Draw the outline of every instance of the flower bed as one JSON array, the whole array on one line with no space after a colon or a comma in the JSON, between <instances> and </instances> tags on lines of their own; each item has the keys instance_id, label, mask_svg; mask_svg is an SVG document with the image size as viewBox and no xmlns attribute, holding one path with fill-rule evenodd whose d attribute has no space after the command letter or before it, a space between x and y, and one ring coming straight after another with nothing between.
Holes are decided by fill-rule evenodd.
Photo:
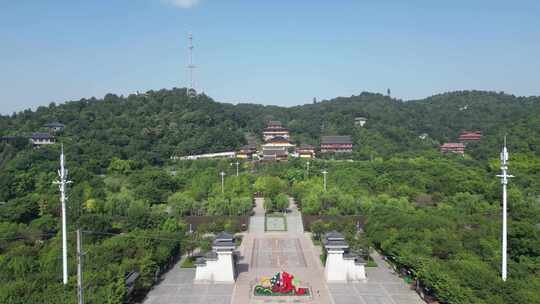
<instances>
[{"instance_id":1,"label":"flower bed","mask_svg":"<svg viewBox=\"0 0 540 304\"><path fill-rule=\"evenodd\" d=\"M253 291L255 296L309 296L310 292L309 288L303 287L297 287L300 283L294 276L286 272L278 272L271 278L262 278L259 283L255 287Z\"/></svg>"}]
</instances>

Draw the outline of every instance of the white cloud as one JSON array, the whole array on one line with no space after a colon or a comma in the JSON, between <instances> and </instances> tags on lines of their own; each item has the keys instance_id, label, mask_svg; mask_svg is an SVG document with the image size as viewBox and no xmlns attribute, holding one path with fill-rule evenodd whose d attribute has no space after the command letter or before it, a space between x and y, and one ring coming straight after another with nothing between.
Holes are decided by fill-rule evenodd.
<instances>
[{"instance_id":1,"label":"white cloud","mask_svg":"<svg viewBox=\"0 0 540 304\"><path fill-rule=\"evenodd\" d=\"M183 9L191 8L197 5L200 1L201 0L166 0L166 2L180 8L185 8Z\"/></svg>"}]
</instances>

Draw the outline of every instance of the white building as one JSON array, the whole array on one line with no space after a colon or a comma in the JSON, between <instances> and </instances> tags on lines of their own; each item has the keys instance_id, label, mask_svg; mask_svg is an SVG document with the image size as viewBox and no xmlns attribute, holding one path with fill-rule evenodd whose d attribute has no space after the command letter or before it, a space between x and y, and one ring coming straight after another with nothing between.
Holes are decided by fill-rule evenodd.
<instances>
[{"instance_id":1,"label":"white building","mask_svg":"<svg viewBox=\"0 0 540 304\"><path fill-rule=\"evenodd\" d=\"M342 234L335 231L326 234L323 242L327 255L325 269L325 275L327 282L338 282L361 281L366 281L365 268L365 264L362 258L348 252L349 247Z\"/></svg>"},{"instance_id":2,"label":"white building","mask_svg":"<svg viewBox=\"0 0 540 304\"><path fill-rule=\"evenodd\" d=\"M35 146L33 147L38 147L44 145L48 145L53 144L56 142L55 137L51 135L48 133L42 133L36 132L38 133L33 133L30 139L31 143Z\"/></svg>"},{"instance_id":3,"label":"white building","mask_svg":"<svg viewBox=\"0 0 540 304\"><path fill-rule=\"evenodd\" d=\"M213 243L212 250L203 257L196 260L196 268L195 283L212 283L216 282L223 283L234 283L236 270L235 267L235 262L233 252L235 248L234 237L230 234L223 232L217 236Z\"/></svg>"},{"instance_id":4,"label":"white building","mask_svg":"<svg viewBox=\"0 0 540 304\"><path fill-rule=\"evenodd\" d=\"M171 156L171 160L189 160L206 159L210 159L231 158L235 158L236 156L236 152L232 151L230 152L224 152L212 153L195 155L183 156Z\"/></svg>"},{"instance_id":5,"label":"white building","mask_svg":"<svg viewBox=\"0 0 540 304\"><path fill-rule=\"evenodd\" d=\"M367 118L363 117L355 117L355 121L354 122L355 126L358 126L363 127L367 121Z\"/></svg>"}]
</instances>

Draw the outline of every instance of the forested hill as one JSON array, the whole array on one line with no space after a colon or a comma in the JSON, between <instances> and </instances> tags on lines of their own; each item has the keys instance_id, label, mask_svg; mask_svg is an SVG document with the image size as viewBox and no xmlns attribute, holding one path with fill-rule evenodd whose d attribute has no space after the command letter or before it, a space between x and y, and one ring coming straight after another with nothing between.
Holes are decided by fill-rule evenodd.
<instances>
[{"instance_id":1,"label":"forested hill","mask_svg":"<svg viewBox=\"0 0 540 304\"><path fill-rule=\"evenodd\" d=\"M451 92L423 99L405 102L378 94L368 93L293 107L266 106L251 104L241 104L235 105L216 102L204 94L188 99L184 89L155 91L125 97L109 94L102 99L92 98L40 107L35 111L28 110L8 116L0 116L0 136L27 136L42 129L43 124L58 121L66 125L65 131L59 137L70 152L77 155L77 159L93 169L106 168L113 156L126 159L138 159L157 165L174 154L179 155L232 150L245 143L245 133L251 133L259 135L267 120L274 119L281 121L291 130L294 142L317 144L321 135L342 134L353 135L355 146L354 159L367 159L371 157L387 158L399 155L435 154L440 143L457 140L458 134L464 130L481 130L484 135L482 142L468 147L468 154L477 160L495 156L499 149L503 135L508 134L510 151L540 155L540 97L518 97L501 93L474 91ZM16 148L3 146L0 163L16 153ZM354 118L358 116L366 117L368 121L363 128L354 126ZM418 137L424 133L429 136L423 140Z\"/></svg>"}]
</instances>

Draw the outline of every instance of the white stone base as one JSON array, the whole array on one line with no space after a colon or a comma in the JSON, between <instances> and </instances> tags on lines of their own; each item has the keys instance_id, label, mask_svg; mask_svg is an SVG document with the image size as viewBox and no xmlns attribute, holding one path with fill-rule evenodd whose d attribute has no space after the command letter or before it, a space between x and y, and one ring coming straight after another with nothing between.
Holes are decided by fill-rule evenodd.
<instances>
[{"instance_id":1,"label":"white stone base","mask_svg":"<svg viewBox=\"0 0 540 304\"><path fill-rule=\"evenodd\" d=\"M235 283L234 270L234 266L233 261L232 252L218 252L218 256L217 260L207 260L205 265L198 265L196 269L195 283Z\"/></svg>"},{"instance_id":2,"label":"white stone base","mask_svg":"<svg viewBox=\"0 0 540 304\"><path fill-rule=\"evenodd\" d=\"M366 281L365 268L363 264L356 264L354 260L350 259L343 259L343 251L329 251L327 255L326 263L325 268L325 275L327 282L338 282L361 281Z\"/></svg>"}]
</instances>

